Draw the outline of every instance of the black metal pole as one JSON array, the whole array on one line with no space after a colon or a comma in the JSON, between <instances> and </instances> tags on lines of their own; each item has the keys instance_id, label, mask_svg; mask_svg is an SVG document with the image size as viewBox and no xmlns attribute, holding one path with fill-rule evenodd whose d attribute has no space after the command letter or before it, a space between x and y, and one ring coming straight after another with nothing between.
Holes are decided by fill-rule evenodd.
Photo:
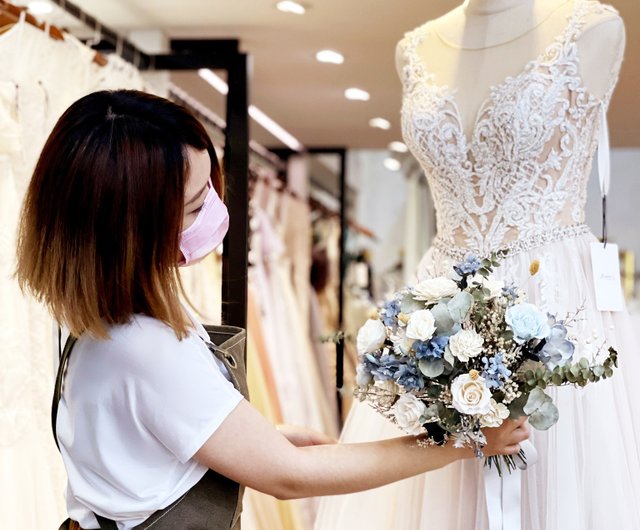
<instances>
[{"instance_id":1,"label":"black metal pole","mask_svg":"<svg viewBox=\"0 0 640 530\"><path fill-rule=\"evenodd\" d=\"M247 321L247 305L249 217L248 213L249 131L248 108L249 97L248 60L246 55L238 53L228 67L228 77L229 91L227 99L227 125L225 133L224 167L227 180L227 201L230 217L230 225L229 232L225 240L223 257L222 316L224 323L245 328Z\"/></svg>"},{"instance_id":2,"label":"black metal pole","mask_svg":"<svg viewBox=\"0 0 640 530\"><path fill-rule=\"evenodd\" d=\"M340 192L340 238L339 253L340 267L339 290L339 329L344 331L344 325L345 321L344 316L344 282L346 274L346 258L347 222L346 172L346 150L343 149L339 151L340 161L340 172L339 176ZM339 340L336 346L336 382L337 394L338 416L341 423L342 421L343 408L342 395L342 391L344 384L344 337Z\"/></svg>"}]
</instances>

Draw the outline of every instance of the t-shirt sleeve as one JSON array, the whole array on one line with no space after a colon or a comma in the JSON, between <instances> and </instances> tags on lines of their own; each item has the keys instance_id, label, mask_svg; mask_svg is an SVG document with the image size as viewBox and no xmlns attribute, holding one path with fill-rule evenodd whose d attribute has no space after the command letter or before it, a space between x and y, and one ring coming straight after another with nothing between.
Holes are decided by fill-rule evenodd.
<instances>
[{"instance_id":1,"label":"t-shirt sleeve","mask_svg":"<svg viewBox=\"0 0 640 530\"><path fill-rule=\"evenodd\" d=\"M140 367L144 374L139 374L136 405L139 418L146 428L170 451L183 463L191 458L244 398L223 375L213 356L198 337L191 336L181 341L167 336L161 348L149 353L148 366Z\"/></svg>"}]
</instances>

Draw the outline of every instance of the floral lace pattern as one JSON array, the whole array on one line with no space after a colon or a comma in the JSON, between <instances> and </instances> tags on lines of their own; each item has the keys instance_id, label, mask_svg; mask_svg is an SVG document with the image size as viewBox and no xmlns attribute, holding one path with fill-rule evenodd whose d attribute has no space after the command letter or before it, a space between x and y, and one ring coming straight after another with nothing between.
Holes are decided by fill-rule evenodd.
<instances>
[{"instance_id":1,"label":"floral lace pattern","mask_svg":"<svg viewBox=\"0 0 640 530\"><path fill-rule=\"evenodd\" d=\"M400 45L404 60L402 121L403 135L408 146L426 173L437 210L438 240L445 245L461 247L482 255L495 251L515 241L524 241L560 228L583 224L587 182L597 141L599 112L605 111L618 78L613 75L606 94L601 100L588 92L579 73L578 40L589 14L616 10L592 0L575 0L575 5L564 30L539 56L528 63L520 73L491 88L489 95L480 106L469 139L465 134L454 89L436 83L434 74L428 72L416 50L431 29L428 23L408 33Z\"/></svg>"}]
</instances>

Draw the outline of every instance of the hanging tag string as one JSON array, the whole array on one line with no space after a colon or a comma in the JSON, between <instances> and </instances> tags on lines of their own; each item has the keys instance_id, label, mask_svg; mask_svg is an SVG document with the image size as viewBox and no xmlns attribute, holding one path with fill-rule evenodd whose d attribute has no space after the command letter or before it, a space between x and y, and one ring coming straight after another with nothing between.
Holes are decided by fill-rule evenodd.
<instances>
[{"instance_id":1,"label":"hanging tag string","mask_svg":"<svg viewBox=\"0 0 640 530\"><path fill-rule=\"evenodd\" d=\"M607 229L606 218L607 200L610 184L610 146L605 104L601 101L600 108L600 120L598 138L598 170L601 194L602 198L602 240L605 248L607 244Z\"/></svg>"}]
</instances>

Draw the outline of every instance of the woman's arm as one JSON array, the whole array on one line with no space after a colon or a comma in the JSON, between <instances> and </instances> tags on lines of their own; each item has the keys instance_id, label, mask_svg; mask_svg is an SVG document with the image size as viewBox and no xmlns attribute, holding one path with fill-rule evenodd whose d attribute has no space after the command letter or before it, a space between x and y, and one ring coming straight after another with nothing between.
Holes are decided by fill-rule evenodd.
<instances>
[{"instance_id":1,"label":"woman's arm","mask_svg":"<svg viewBox=\"0 0 640 530\"><path fill-rule=\"evenodd\" d=\"M350 493L373 488L439 468L460 459L474 457L471 449L455 449L450 445L443 447L420 447L415 437L408 436L371 443L326 445L296 448L247 402L243 400L194 456L198 462L239 483L281 499L286 499ZM484 451L488 455L517 453L519 443L528 437L528 430L523 419L518 422L507 422L499 429L487 429L488 444Z\"/></svg>"}]
</instances>

